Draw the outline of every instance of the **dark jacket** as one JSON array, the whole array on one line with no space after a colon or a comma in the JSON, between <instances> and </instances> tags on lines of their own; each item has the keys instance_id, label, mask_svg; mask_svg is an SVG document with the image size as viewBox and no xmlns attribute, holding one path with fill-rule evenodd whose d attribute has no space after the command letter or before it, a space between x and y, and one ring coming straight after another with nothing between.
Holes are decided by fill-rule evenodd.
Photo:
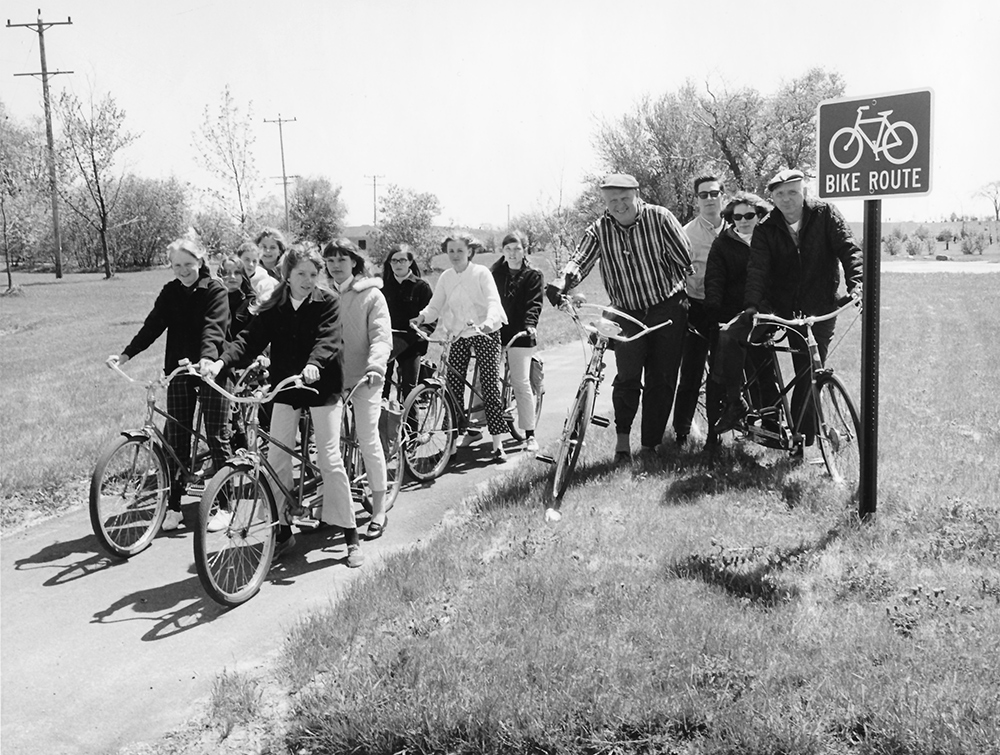
<instances>
[{"instance_id":1,"label":"dark jacket","mask_svg":"<svg viewBox=\"0 0 1000 755\"><path fill-rule=\"evenodd\" d=\"M840 266L844 268L848 293L862 281L862 254L844 218L834 206L818 200L806 198L800 225L798 246L794 240L781 212L776 208L755 228L748 271L744 305L774 312L780 316L789 317L798 314L819 315L834 311L840 277Z\"/></svg>"},{"instance_id":2,"label":"dark jacket","mask_svg":"<svg viewBox=\"0 0 1000 755\"><path fill-rule=\"evenodd\" d=\"M391 274L384 277L382 292L388 304L394 337L402 337L411 347L416 346L420 355L427 353L428 343L416 335L409 324L430 301L433 291L429 283L421 278L415 277L406 278L400 284Z\"/></svg>"},{"instance_id":3,"label":"dark jacket","mask_svg":"<svg viewBox=\"0 0 1000 755\"><path fill-rule=\"evenodd\" d=\"M315 288L296 311L289 299L259 313L235 341L227 345L221 358L226 367L247 363L259 354L270 344L270 377L272 385L291 375L299 374L310 362L320 369L320 379L309 386L319 393L301 389L286 390L279 394L274 401L295 407L318 406L336 403L343 389L343 376L341 363L342 337L339 313L339 297L330 290Z\"/></svg>"},{"instance_id":4,"label":"dark jacket","mask_svg":"<svg viewBox=\"0 0 1000 755\"><path fill-rule=\"evenodd\" d=\"M249 309L255 300L253 295L248 293L241 288L233 292L228 292L228 299L230 315L229 324L227 331L227 341L233 341L247 326L254 316Z\"/></svg>"},{"instance_id":5,"label":"dark jacket","mask_svg":"<svg viewBox=\"0 0 1000 755\"><path fill-rule=\"evenodd\" d=\"M505 259L501 257L491 269L508 322L500 330L501 340L504 345L517 333L528 328L537 328L543 301L543 277L540 271L529 266L526 259L519 271L511 271ZM522 336L512 345L516 347L534 347L537 343L535 336Z\"/></svg>"},{"instance_id":6,"label":"dark jacket","mask_svg":"<svg viewBox=\"0 0 1000 755\"><path fill-rule=\"evenodd\" d=\"M176 368L180 360L186 358L196 365L202 359L218 359L222 351L229 319L227 290L223 283L208 274L207 268L203 267L195 284L189 288L176 279L164 285L142 327L122 353L131 358L151 346L166 329L167 335L163 371L169 372Z\"/></svg>"},{"instance_id":7,"label":"dark jacket","mask_svg":"<svg viewBox=\"0 0 1000 755\"><path fill-rule=\"evenodd\" d=\"M712 244L707 260L704 282L705 297L704 304L707 313L712 322L724 323L729 321L743 310L748 265L751 248L736 232L732 226L728 226L718 236Z\"/></svg>"}]
</instances>

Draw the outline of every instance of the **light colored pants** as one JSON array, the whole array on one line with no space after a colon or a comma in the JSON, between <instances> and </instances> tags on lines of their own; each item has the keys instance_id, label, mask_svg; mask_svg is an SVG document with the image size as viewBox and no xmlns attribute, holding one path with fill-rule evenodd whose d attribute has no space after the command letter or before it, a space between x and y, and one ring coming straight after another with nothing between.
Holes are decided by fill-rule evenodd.
<instances>
[{"instance_id":1,"label":"light colored pants","mask_svg":"<svg viewBox=\"0 0 1000 755\"><path fill-rule=\"evenodd\" d=\"M507 352L510 381L517 406L518 416L518 427L526 431L535 429L535 401L530 382L530 371L531 359L535 351L535 347L510 347Z\"/></svg>"},{"instance_id":2,"label":"light colored pants","mask_svg":"<svg viewBox=\"0 0 1000 755\"><path fill-rule=\"evenodd\" d=\"M340 449L340 436L342 420L343 404L340 400L334 404L309 408L314 429L318 464L321 472L323 489L322 521L327 524L349 529L356 528L353 501ZM301 410L282 403L274 403L271 421L271 436L290 448L294 448ZM270 444L267 453L267 457L281 483L291 491L293 483L292 457L274 444ZM282 524L287 524L284 510L286 502L278 500L279 520Z\"/></svg>"},{"instance_id":3,"label":"light colored pants","mask_svg":"<svg viewBox=\"0 0 1000 755\"><path fill-rule=\"evenodd\" d=\"M386 464L383 448L379 434L378 425L381 412L381 386L359 385L351 399L356 425L356 433L372 493L384 492L386 488Z\"/></svg>"}]
</instances>

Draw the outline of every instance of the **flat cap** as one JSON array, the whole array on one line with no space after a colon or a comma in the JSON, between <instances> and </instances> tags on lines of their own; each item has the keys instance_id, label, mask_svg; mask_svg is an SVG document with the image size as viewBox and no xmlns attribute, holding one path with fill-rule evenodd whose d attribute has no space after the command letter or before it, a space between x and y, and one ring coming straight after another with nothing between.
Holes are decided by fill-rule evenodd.
<instances>
[{"instance_id":1,"label":"flat cap","mask_svg":"<svg viewBox=\"0 0 1000 755\"><path fill-rule=\"evenodd\" d=\"M776 187L785 183L802 180L805 178L803 172L797 169L785 169L778 172L767 185L768 191L773 191Z\"/></svg>"},{"instance_id":2,"label":"flat cap","mask_svg":"<svg viewBox=\"0 0 1000 755\"><path fill-rule=\"evenodd\" d=\"M601 189L619 188L626 189L638 189L639 185L637 180L629 174L618 173L607 175L601 185Z\"/></svg>"}]
</instances>

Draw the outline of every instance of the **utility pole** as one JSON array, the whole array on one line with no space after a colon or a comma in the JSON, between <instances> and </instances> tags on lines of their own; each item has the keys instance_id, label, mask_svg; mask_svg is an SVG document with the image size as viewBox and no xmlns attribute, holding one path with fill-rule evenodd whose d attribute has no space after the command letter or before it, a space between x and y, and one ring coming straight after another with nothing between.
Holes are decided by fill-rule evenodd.
<instances>
[{"instance_id":1,"label":"utility pole","mask_svg":"<svg viewBox=\"0 0 1000 755\"><path fill-rule=\"evenodd\" d=\"M280 112L277 119L264 119L264 123L277 123L279 130L279 140L281 152L282 178L284 196L285 228L286 233L290 232L287 193L287 187L288 183L286 175L283 142L283 123L288 122L295 122L297 118L286 119L282 119Z\"/></svg>"},{"instance_id":2,"label":"utility pole","mask_svg":"<svg viewBox=\"0 0 1000 755\"><path fill-rule=\"evenodd\" d=\"M373 175L369 176L367 175L364 177L372 179L373 191L373 226L377 227L377 180L385 175Z\"/></svg>"},{"instance_id":3,"label":"utility pole","mask_svg":"<svg viewBox=\"0 0 1000 755\"><path fill-rule=\"evenodd\" d=\"M38 33L41 68L41 72L19 73L14 76L40 76L43 86L43 95L47 142L47 158L54 233L55 257L55 274L57 279L62 279L61 238L59 219L56 170L54 152L54 142L51 117L50 98L48 82L49 77L61 74L70 74L74 71L57 71L49 72L47 68L44 39L44 30L55 25L72 25L69 15L66 22L54 22L44 23L39 9L36 23L30 24L12 24L8 18L7 28L25 27Z\"/></svg>"}]
</instances>

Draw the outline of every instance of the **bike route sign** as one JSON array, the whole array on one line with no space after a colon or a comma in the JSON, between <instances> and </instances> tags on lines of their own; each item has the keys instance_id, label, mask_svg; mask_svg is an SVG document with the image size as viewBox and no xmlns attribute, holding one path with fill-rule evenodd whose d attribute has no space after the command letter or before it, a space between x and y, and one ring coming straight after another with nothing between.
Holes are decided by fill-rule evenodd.
<instances>
[{"instance_id":1,"label":"bike route sign","mask_svg":"<svg viewBox=\"0 0 1000 755\"><path fill-rule=\"evenodd\" d=\"M818 193L820 198L851 198L870 199L927 194L931 189L932 93L929 89L909 92L876 95L861 99L856 98L827 100L820 103L818 121Z\"/></svg>"}]
</instances>

